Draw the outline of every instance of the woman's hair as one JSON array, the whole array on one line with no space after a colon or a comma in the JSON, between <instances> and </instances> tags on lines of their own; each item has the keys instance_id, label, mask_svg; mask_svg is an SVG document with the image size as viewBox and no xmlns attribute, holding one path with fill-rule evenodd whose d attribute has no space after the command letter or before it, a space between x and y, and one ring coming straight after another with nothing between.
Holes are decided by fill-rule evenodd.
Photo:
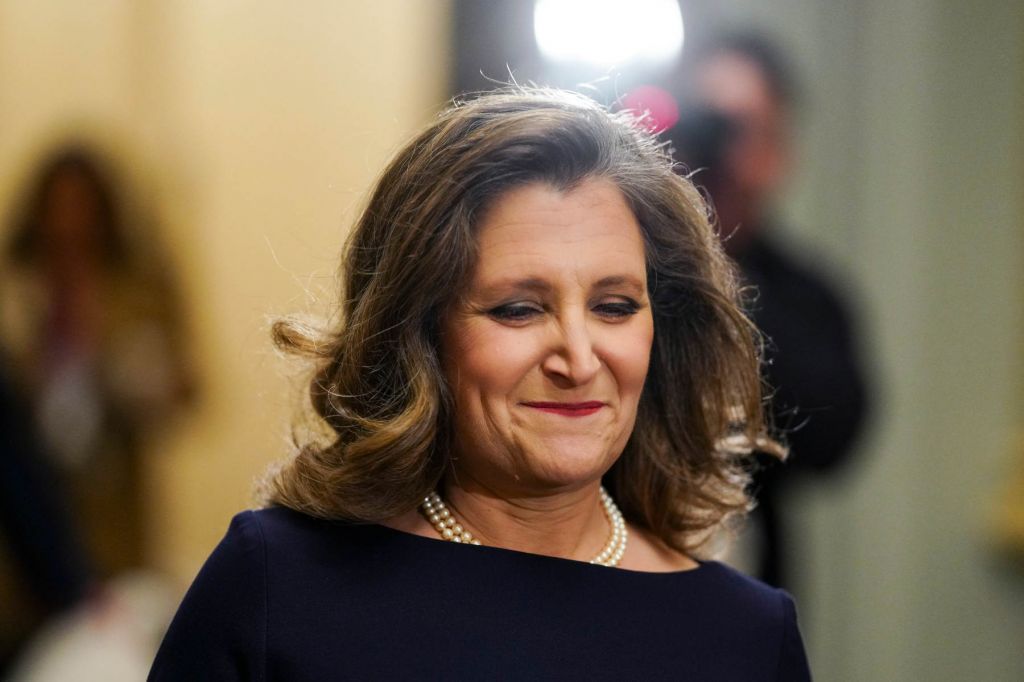
<instances>
[{"instance_id":1,"label":"woman's hair","mask_svg":"<svg viewBox=\"0 0 1024 682\"><path fill-rule=\"evenodd\" d=\"M439 326L447 308L467 283L475 262L475 232L488 206L508 190L531 183L543 183L565 192L592 178L609 179L620 189L642 228L655 332L648 375L640 401L635 428L624 452L603 480L628 519L678 549L692 552L727 515L747 509L745 457L757 443L762 449L778 448L764 438L758 335L739 307L736 278L709 223L702 198L688 181L674 172L672 161L660 144L628 113L614 114L584 96L559 91L518 87L456 104L396 155L382 175L349 240L343 262L342 320L324 334L290 319L274 324L275 341L282 349L313 354L319 363L310 387L313 408L328 428L328 440L300 445L294 457L270 472L262 488L265 500L320 517L376 522L413 510L439 482L449 464L454 404L439 361Z\"/></svg>"}]
</instances>

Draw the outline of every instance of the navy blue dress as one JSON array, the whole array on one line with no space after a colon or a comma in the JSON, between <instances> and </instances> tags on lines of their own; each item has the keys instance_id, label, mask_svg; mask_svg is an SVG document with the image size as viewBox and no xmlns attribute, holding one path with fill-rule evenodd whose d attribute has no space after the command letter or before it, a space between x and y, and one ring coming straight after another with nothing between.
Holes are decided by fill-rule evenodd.
<instances>
[{"instance_id":1,"label":"navy blue dress","mask_svg":"<svg viewBox=\"0 0 1024 682\"><path fill-rule=\"evenodd\" d=\"M689 571L670 573L636 572L494 548L463 545L411 535L376 525L356 525L315 519L287 509L274 508L237 514L224 538L203 567L178 610L153 664L150 680L249 680L448 679L612 680L799 681L811 679L791 597L717 563L708 561Z\"/></svg>"}]
</instances>

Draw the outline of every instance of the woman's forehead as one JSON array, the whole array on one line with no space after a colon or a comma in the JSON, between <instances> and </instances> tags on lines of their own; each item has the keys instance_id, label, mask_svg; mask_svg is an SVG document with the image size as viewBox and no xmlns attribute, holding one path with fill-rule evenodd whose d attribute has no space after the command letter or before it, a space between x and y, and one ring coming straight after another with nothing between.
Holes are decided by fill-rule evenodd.
<instances>
[{"instance_id":1,"label":"woman's forehead","mask_svg":"<svg viewBox=\"0 0 1024 682\"><path fill-rule=\"evenodd\" d=\"M639 225L623 195L613 182L603 179L589 179L572 189L563 191L541 183L530 184L508 191L495 201L477 228L476 260L472 280L475 286L504 284L518 282L536 287L561 275L583 277L593 281L632 280L643 282L646 272L643 239Z\"/></svg>"}]
</instances>

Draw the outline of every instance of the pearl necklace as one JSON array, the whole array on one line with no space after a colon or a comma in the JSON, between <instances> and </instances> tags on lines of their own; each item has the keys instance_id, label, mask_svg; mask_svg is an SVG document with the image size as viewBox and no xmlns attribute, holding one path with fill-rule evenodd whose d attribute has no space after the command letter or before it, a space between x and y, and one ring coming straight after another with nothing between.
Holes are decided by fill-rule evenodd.
<instances>
[{"instance_id":1,"label":"pearl necklace","mask_svg":"<svg viewBox=\"0 0 1024 682\"><path fill-rule=\"evenodd\" d=\"M612 567L617 566L625 551L628 538L628 533L624 519L619 509L605 489L601 486L600 493L603 509L612 529L609 541L598 555L591 559L589 563ZM425 498L420 508L425 517L432 524L443 539L458 543L481 545L480 541L459 523L437 493L433 492Z\"/></svg>"}]
</instances>

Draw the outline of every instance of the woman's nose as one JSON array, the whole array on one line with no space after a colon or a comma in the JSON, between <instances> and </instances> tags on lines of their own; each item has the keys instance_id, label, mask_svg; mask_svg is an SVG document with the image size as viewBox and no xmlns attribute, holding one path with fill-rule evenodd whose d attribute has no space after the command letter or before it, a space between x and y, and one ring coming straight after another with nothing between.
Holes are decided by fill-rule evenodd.
<instances>
[{"instance_id":1,"label":"woman's nose","mask_svg":"<svg viewBox=\"0 0 1024 682\"><path fill-rule=\"evenodd\" d=\"M585 319L560 320L554 345L543 363L544 371L571 385L582 385L591 381L600 369L601 362L596 352L593 335Z\"/></svg>"}]
</instances>

